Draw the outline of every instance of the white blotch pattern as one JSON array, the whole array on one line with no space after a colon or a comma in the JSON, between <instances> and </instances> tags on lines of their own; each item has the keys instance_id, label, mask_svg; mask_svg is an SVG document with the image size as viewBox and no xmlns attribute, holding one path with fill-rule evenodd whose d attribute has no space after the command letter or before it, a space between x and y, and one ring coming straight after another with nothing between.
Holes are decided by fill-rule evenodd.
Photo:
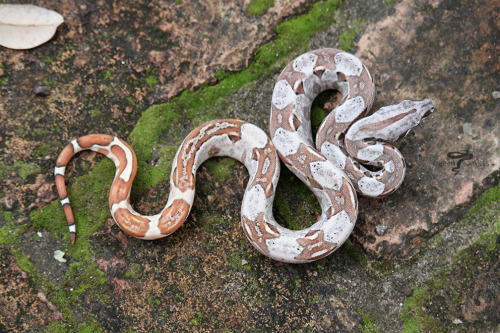
<instances>
[{"instance_id":1,"label":"white blotch pattern","mask_svg":"<svg viewBox=\"0 0 500 333\"><path fill-rule=\"evenodd\" d=\"M80 146L76 138L75 140L71 141L71 143L73 147L74 152L75 154L81 152L83 150Z\"/></svg>"},{"instance_id":2,"label":"white blotch pattern","mask_svg":"<svg viewBox=\"0 0 500 333\"><path fill-rule=\"evenodd\" d=\"M375 145L370 145L364 148L359 150L357 154L357 157L359 160L368 161L370 162L375 160L381 156L383 154L384 150L384 146L380 144L373 144Z\"/></svg>"},{"instance_id":3,"label":"white blotch pattern","mask_svg":"<svg viewBox=\"0 0 500 333\"><path fill-rule=\"evenodd\" d=\"M247 123L241 126L241 134L242 140L243 140L250 143L251 141L252 146L259 149L263 148L267 145L268 141L268 136L263 133L261 129L254 125Z\"/></svg>"},{"instance_id":4,"label":"white blotch pattern","mask_svg":"<svg viewBox=\"0 0 500 333\"><path fill-rule=\"evenodd\" d=\"M54 172L55 175L60 175L64 176L66 167L64 166L59 166L61 167L56 166Z\"/></svg>"},{"instance_id":5,"label":"white blotch pattern","mask_svg":"<svg viewBox=\"0 0 500 333\"><path fill-rule=\"evenodd\" d=\"M384 191L385 187L385 185L377 180L373 178L365 176L358 181L359 187L363 194L367 196L370 196L375 197L380 195Z\"/></svg>"},{"instance_id":6,"label":"white blotch pattern","mask_svg":"<svg viewBox=\"0 0 500 333\"><path fill-rule=\"evenodd\" d=\"M264 189L260 185L256 185L246 191L243 199L242 208L241 212L242 216L246 216L250 220L255 220L262 211L262 207L266 207L268 199L266 196Z\"/></svg>"},{"instance_id":7,"label":"white blotch pattern","mask_svg":"<svg viewBox=\"0 0 500 333\"><path fill-rule=\"evenodd\" d=\"M273 138L273 142L275 146L284 156L288 156L297 153L299 147L302 142L298 136L297 132L291 132L281 128L275 132L275 134Z\"/></svg>"},{"instance_id":8,"label":"white blotch pattern","mask_svg":"<svg viewBox=\"0 0 500 333\"><path fill-rule=\"evenodd\" d=\"M354 227L355 221L351 221L348 214L343 210L333 216L322 226L321 230L323 230L325 234L325 240L332 243L342 243L348 238Z\"/></svg>"},{"instance_id":9,"label":"white blotch pattern","mask_svg":"<svg viewBox=\"0 0 500 333\"><path fill-rule=\"evenodd\" d=\"M312 76L313 72L313 70L317 61L318 57L316 54L311 53L307 53L302 55L301 55L294 60L292 66L295 71L300 72L306 75L307 76Z\"/></svg>"},{"instance_id":10,"label":"white blotch pattern","mask_svg":"<svg viewBox=\"0 0 500 333\"><path fill-rule=\"evenodd\" d=\"M343 182L342 181L344 177L343 173L329 161L318 161L316 162L310 163L311 170L311 174L314 179L315 180L326 188L332 189L338 191L341 187Z\"/></svg>"},{"instance_id":11,"label":"white blotch pattern","mask_svg":"<svg viewBox=\"0 0 500 333\"><path fill-rule=\"evenodd\" d=\"M294 102L295 98L295 93L289 83L285 80L280 80L276 85L272 97L272 102L275 107L281 110L285 108Z\"/></svg>"},{"instance_id":12,"label":"white blotch pattern","mask_svg":"<svg viewBox=\"0 0 500 333\"><path fill-rule=\"evenodd\" d=\"M359 96L354 97L348 100L344 103L335 108L334 113L335 111L335 118L336 122L341 123L348 123L353 121L366 109L366 105L364 99Z\"/></svg>"},{"instance_id":13,"label":"white blotch pattern","mask_svg":"<svg viewBox=\"0 0 500 333\"><path fill-rule=\"evenodd\" d=\"M362 74L363 68L363 64L358 58L351 54L343 52L336 54L334 58L337 72L341 72L347 76L358 76Z\"/></svg>"},{"instance_id":14,"label":"white blotch pattern","mask_svg":"<svg viewBox=\"0 0 500 333\"><path fill-rule=\"evenodd\" d=\"M393 161L392 160L388 162L384 165L385 170L390 173L393 173L395 170L395 166Z\"/></svg>"},{"instance_id":15,"label":"white blotch pattern","mask_svg":"<svg viewBox=\"0 0 500 333\"><path fill-rule=\"evenodd\" d=\"M321 148L321 152L326 158L337 166L341 169L344 170L346 165L347 159L347 157L338 146L331 143L327 141L326 141L322 144Z\"/></svg>"}]
</instances>

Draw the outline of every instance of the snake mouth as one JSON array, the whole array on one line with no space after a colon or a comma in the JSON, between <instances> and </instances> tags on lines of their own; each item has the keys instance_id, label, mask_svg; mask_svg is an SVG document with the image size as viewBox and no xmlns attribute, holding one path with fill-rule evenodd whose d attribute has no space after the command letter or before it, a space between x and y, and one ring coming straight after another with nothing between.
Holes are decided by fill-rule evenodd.
<instances>
[{"instance_id":1,"label":"snake mouth","mask_svg":"<svg viewBox=\"0 0 500 333\"><path fill-rule=\"evenodd\" d=\"M435 107L434 103L432 99L425 99L420 102L422 103L421 106L422 110L425 110L423 116L422 114L422 119L424 119L429 116L429 115L435 111Z\"/></svg>"}]
</instances>

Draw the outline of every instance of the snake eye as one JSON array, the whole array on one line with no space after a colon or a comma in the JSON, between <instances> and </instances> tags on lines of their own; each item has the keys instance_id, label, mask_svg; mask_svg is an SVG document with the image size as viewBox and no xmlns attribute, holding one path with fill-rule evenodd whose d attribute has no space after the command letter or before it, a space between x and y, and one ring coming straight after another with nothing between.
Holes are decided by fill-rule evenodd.
<instances>
[{"instance_id":1,"label":"snake eye","mask_svg":"<svg viewBox=\"0 0 500 333\"><path fill-rule=\"evenodd\" d=\"M404 107L402 108L408 109L412 108L414 103L412 101L408 100L405 100L401 102L401 105Z\"/></svg>"}]
</instances>

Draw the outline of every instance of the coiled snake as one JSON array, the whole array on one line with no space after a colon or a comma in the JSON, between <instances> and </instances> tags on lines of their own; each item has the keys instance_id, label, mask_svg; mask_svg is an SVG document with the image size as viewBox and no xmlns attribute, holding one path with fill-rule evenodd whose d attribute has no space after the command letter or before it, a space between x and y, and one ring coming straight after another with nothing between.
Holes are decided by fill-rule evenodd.
<instances>
[{"instance_id":1,"label":"coiled snake","mask_svg":"<svg viewBox=\"0 0 500 333\"><path fill-rule=\"evenodd\" d=\"M83 150L93 150L105 155L115 163L117 171L110 191L109 205L113 218L123 231L132 236L149 240L165 237L177 230L187 218L194 202L196 169L207 159L214 156L229 156L243 163L249 171L249 181L242 201L241 218L243 229L248 239L257 250L275 260L291 263L306 263L325 257L340 247L350 234L357 220L358 204L356 191L364 195L375 197L387 195L399 187L405 175L405 163L400 151L382 142L392 142L403 136L435 108L432 100L408 101L383 108L366 118L374 99L374 84L367 69L358 58L348 53L333 49L322 49L304 53L288 64L279 77L272 95L270 130L271 139L259 128L243 121L228 119L211 121L194 129L181 144L174 159L170 182L170 193L164 209L157 215L147 216L137 213L130 204L130 192L137 169L136 155L127 143L111 135L95 134L84 136L74 140L64 148L57 160L55 169L56 185L69 225L71 240L75 241L75 224L64 181L65 167L73 155ZM290 230L279 225L273 217L272 207L280 170L278 155L286 166L311 189L318 199L323 212L316 223L304 230ZM342 95L341 101L320 125L314 146L311 130L310 113L313 100L323 91L329 89L338 90Z\"/></svg>"}]
</instances>

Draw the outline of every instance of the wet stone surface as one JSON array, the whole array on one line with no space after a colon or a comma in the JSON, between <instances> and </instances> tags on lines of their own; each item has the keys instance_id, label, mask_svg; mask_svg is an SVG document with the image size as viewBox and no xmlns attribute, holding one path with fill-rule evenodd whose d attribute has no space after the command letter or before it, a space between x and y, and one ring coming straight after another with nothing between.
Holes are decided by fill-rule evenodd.
<instances>
[{"instance_id":1,"label":"wet stone surface","mask_svg":"<svg viewBox=\"0 0 500 333\"><path fill-rule=\"evenodd\" d=\"M260 1L136 1L132 7L127 1L105 0L63 4L39 0L35 4L59 11L66 20L51 41L31 51L0 50L0 331L23 332L101 331L106 332L277 332L492 332L499 329L499 172L499 117L497 44L500 35L494 0L349 1L279 1L259 7ZM70 245L64 213L56 199L52 170L57 154L71 138L90 133L113 133L130 142L139 157L139 171L130 199L140 213L157 214L168 199L170 162L180 142L197 125L216 118L238 118L253 123L267 131L272 88L282 68L298 54L320 47L341 47L359 56L373 75L377 89L374 110L407 99L434 98L437 112L396 145L405 157L408 168L404 184L395 194L380 200L360 198L358 222L351 238L333 255L308 265L291 265L274 262L256 252L246 240L239 222L241 203L248 176L244 166L227 158L212 159L198 169L195 203L186 224L168 238L149 243L126 236L114 223L108 211L107 194L113 178L113 164L92 153L81 153L68 168L69 196L74 207L78 234L76 245ZM282 171L273 210L278 222L294 230L314 224L319 206L311 192L289 170ZM336 94L325 94L314 104L312 129L338 100ZM55 250L65 251L66 263L54 260ZM461 162L452 156L468 157Z\"/></svg>"}]
</instances>

